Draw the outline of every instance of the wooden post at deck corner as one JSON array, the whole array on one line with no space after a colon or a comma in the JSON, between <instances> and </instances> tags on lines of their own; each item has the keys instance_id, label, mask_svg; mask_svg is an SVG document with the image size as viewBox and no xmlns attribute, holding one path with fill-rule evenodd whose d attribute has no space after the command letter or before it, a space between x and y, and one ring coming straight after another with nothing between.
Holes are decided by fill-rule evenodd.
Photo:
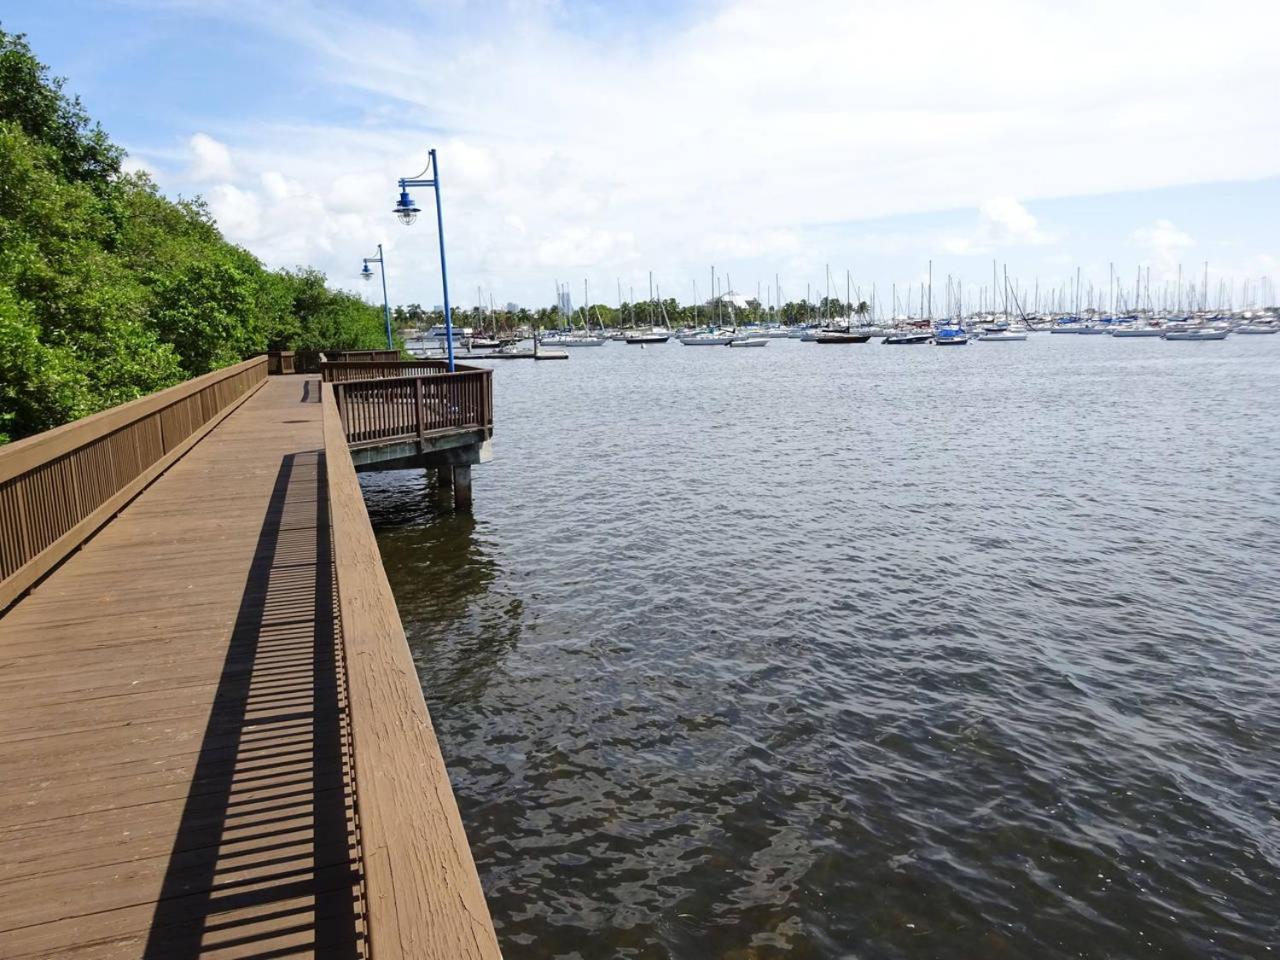
<instances>
[{"instance_id":1,"label":"wooden post at deck corner","mask_svg":"<svg viewBox=\"0 0 1280 960\"><path fill-rule=\"evenodd\" d=\"M470 511L472 507L472 496L471 465L456 465L451 468L452 472L454 499L454 509Z\"/></svg>"}]
</instances>

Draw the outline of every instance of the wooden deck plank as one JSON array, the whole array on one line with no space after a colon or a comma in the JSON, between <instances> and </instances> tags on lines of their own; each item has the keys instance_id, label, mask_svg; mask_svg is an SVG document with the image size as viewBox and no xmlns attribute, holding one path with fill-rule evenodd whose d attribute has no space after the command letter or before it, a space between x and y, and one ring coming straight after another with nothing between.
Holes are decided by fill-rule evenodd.
<instances>
[{"instance_id":1,"label":"wooden deck plank","mask_svg":"<svg viewBox=\"0 0 1280 960\"><path fill-rule=\"evenodd\" d=\"M271 379L0 620L0 956L89 958L288 956L360 956L364 947L343 684L335 618L320 406L300 378Z\"/></svg>"}]
</instances>

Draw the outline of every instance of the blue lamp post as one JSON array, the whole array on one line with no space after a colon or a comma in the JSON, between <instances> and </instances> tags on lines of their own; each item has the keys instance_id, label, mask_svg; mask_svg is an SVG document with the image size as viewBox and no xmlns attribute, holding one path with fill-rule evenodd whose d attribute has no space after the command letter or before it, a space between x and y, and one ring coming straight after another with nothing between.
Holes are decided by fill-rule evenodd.
<instances>
[{"instance_id":1,"label":"blue lamp post","mask_svg":"<svg viewBox=\"0 0 1280 960\"><path fill-rule=\"evenodd\" d=\"M452 320L447 281L447 273L436 149L432 148L429 152L429 163L423 174L430 172L431 176L424 179L422 173L416 177L399 179L400 196L393 211L406 226L414 224L421 209L415 205L408 188L431 187L434 191L439 239L446 343L447 349L448 371L455 369Z\"/></svg>"},{"instance_id":2,"label":"blue lamp post","mask_svg":"<svg viewBox=\"0 0 1280 960\"><path fill-rule=\"evenodd\" d=\"M385 263L382 245L378 244L378 257L369 257L363 258L363 264L360 276L366 281L372 280L373 274L369 266L372 262L379 264L382 284L384 303L384 319L388 350L394 349L391 325L391 315L387 293L385 270Z\"/></svg>"}]
</instances>

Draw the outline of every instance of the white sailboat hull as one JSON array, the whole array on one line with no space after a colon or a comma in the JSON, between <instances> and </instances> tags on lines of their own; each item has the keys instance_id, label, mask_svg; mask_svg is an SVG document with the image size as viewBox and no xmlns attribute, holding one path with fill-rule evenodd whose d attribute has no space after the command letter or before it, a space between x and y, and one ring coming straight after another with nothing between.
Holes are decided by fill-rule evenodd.
<instances>
[{"instance_id":1,"label":"white sailboat hull","mask_svg":"<svg viewBox=\"0 0 1280 960\"><path fill-rule=\"evenodd\" d=\"M559 348L596 347L602 346L608 341L603 338L566 338L564 339L546 340L542 341L542 344Z\"/></svg>"},{"instance_id":2,"label":"white sailboat hull","mask_svg":"<svg viewBox=\"0 0 1280 960\"><path fill-rule=\"evenodd\" d=\"M1164 339L1172 341L1213 341L1226 340L1229 331L1221 330L1187 330L1185 331L1171 331L1164 334Z\"/></svg>"}]
</instances>

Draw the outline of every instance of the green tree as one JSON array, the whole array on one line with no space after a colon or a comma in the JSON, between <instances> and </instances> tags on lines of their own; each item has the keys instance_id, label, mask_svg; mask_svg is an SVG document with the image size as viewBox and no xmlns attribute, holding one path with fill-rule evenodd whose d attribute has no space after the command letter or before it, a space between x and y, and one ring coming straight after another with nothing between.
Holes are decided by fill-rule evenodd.
<instances>
[{"instance_id":1,"label":"green tree","mask_svg":"<svg viewBox=\"0 0 1280 960\"><path fill-rule=\"evenodd\" d=\"M22 34L10 34L0 29L0 117L16 122L29 138L53 147L62 176L71 181L102 185L119 172L125 151L112 143L100 126L90 120L78 97L69 98L63 93L64 79L50 76L48 68L36 59Z\"/></svg>"},{"instance_id":2,"label":"green tree","mask_svg":"<svg viewBox=\"0 0 1280 960\"><path fill-rule=\"evenodd\" d=\"M122 151L35 58L22 36L0 31L0 442L38 432L269 349L366 349L386 346L382 312L351 294L327 289L324 275L311 269L270 272L249 252L225 241L201 199L170 201L146 175L121 173Z\"/></svg>"}]
</instances>

